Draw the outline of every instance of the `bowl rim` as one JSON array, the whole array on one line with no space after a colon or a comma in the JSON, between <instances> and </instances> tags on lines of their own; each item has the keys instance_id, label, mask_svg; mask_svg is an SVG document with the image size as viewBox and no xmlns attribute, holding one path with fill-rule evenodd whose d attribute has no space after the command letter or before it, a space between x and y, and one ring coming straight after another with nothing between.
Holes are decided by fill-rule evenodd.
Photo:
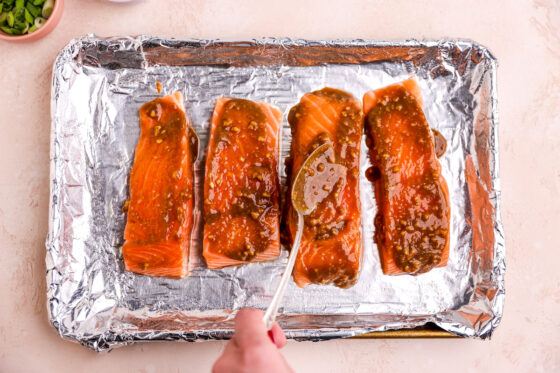
<instances>
[{"instance_id":1,"label":"bowl rim","mask_svg":"<svg viewBox=\"0 0 560 373\"><path fill-rule=\"evenodd\" d=\"M59 12L63 6L64 0L54 0L54 5L53 10L51 14L47 19L43 25L37 30L30 34L18 35L10 35L1 30L0 31L0 40L15 40L20 41L24 40L29 39L33 36L37 36L36 34L47 27L50 23L55 22L56 16L55 18L55 13Z\"/></svg>"}]
</instances>

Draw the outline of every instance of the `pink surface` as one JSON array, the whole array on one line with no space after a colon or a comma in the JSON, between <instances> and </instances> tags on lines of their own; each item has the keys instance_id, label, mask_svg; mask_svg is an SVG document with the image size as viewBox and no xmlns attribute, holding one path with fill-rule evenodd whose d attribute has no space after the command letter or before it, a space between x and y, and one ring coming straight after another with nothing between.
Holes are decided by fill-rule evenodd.
<instances>
[{"instance_id":1,"label":"pink surface","mask_svg":"<svg viewBox=\"0 0 560 373\"><path fill-rule=\"evenodd\" d=\"M72 38L88 33L107 36L144 33L164 36L246 38L265 36L293 36L309 38L361 38L384 39L462 37L476 40L489 48L499 58L498 83L500 122L502 200L507 249L506 301L504 317L492 340L342 340L319 343L290 342L283 352L297 372L427 371L432 372L560 372L560 281L558 240L560 209L560 162L560 4L555 0L516 1L455 1L316 1L286 0L281 2L180 0L169 1L147 0L129 5L119 5L93 0L66 1L64 15L58 27L49 35L36 43L18 45L0 41L0 241L3 253L0 264L0 372L52 371L63 372L108 371L127 372L207 372L224 346L224 342L138 344L101 355L59 338L47 320L46 311L44 245L48 218L50 87L52 63L59 50Z\"/></svg>"}]
</instances>

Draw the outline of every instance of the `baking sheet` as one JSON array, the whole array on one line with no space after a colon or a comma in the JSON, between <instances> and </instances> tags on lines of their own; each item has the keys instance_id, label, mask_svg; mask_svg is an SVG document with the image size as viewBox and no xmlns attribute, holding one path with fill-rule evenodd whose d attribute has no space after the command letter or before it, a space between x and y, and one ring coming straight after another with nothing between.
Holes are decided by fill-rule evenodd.
<instances>
[{"instance_id":1,"label":"baking sheet","mask_svg":"<svg viewBox=\"0 0 560 373\"><path fill-rule=\"evenodd\" d=\"M364 255L359 282L350 289L313 285L301 289L290 283L278 319L290 339L315 340L354 336L369 332L414 327L431 322L459 336L489 337L501 319L504 297L505 245L499 210L498 126L496 92L496 60L487 49L469 40L380 42L360 40L326 41L272 39L238 42L211 40L166 40L148 36L103 38L90 35L71 41L59 55L53 68L51 155L51 200L47 255L48 308L50 320L61 335L98 351L139 340L195 340L228 338L232 332L234 312L244 306L265 309L271 299L288 257L285 249L277 261L209 271L201 259L201 228L200 209L205 151L208 140L209 122L215 100L223 96L270 102L284 111L280 165L288 154L291 139L286 114L304 93L329 86L345 90L360 98L366 92L414 76L421 87L427 120L447 138L448 148L440 162L449 187L451 210L449 265L418 276L383 276L373 236L376 207L372 184L363 176L369 164L363 140L360 165ZM155 81L161 82L164 95L179 90L184 94L187 112L200 139L199 159L196 165L197 219L191 250L191 276L181 280L146 277L125 271L121 250L126 217L121 209L127 197L127 179L139 135L138 108L158 96ZM281 181L285 182L285 171L281 169Z\"/></svg>"}]
</instances>

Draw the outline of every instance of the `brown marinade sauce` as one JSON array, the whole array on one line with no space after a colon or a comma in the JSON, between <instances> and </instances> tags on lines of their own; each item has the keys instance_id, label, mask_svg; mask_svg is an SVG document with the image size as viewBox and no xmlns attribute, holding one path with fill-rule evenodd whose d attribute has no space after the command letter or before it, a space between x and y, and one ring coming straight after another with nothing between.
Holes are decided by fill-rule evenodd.
<instances>
[{"instance_id":1,"label":"brown marinade sauce","mask_svg":"<svg viewBox=\"0 0 560 373\"><path fill-rule=\"evenodd\" d=\"M367 142L373 167L366 171L366 175L370 181L374 182L379 208L375 221L376 232L374 236L382 254L391 250L395 264L399 270L406 273L420 273L428 271L442 262L442 255L448 241L449 217L449 207L446 184L440 174L440 166L435 155L441 156L446 148L445 139L436 130L433 137L421 108L416 99L403 86L393 85L375 92L377 96L382 97L369 112L366 117Z\"/></svg>"},{"instance_id":2,"label":"brown marinade sauce","mask_svg":"<svg viewBox=\"0 0 560 373\"><path fill-rule=\"evenodd\" d=\"M222 254L232 259L242 261L250 261L266 249L270 243L270 227L264 222L264 215L275 214L278 206L277 175L273 155L274 149L270 149L264 140L266 135L266 116L258 105L252 101L241 99L230 99L225 103L218 121L219 125L216 130L210 165L206 181L209 185L208 197L205 201L205 224L216 223L223 224L221 231L212 236L212 240L224 240ZM249 237L246 242L233 245L225 242L229 233L226 216L241 218L245 218L245 235ZM224 174L223 169L226 164L234 164L234 172L243 175L241 183L232 184L232 175ZM243 136L243 145L255 150L248 155L242 158L236 154L236 148L239 144L239 136ZM220 199L219 206L214 205L214 199Z\"/></svg>"},{"instance_id":3,"label":"brown marinade sauce","mask_svg":"<svg viewBox=\"0 0 560 373\"><path fill-rule=\"evenodd\" d=\"M304 230L301 247L294 270L294 279L299 286L304 286L310 283L319 284L332 284L344 288L352 286L357 280L361 259L360 208L359 195L359 156L363 126L363 115L360 102L347 92L331 88L326 88L306 94L299 103L291 109L288 118L292 133L292 140L290 158L286 160L288 183L292 188L294 178L305 160L316 148L326 143L331 143L334 150L334 164L341 166L345 174L328 190L328 194L309 215L304 216ZM283 222L282 237L284 244L291 245L296 229L297 215L290 203L286 203ZM289 190L285 200L290 198Z\"/></svg>"}]
</instances>

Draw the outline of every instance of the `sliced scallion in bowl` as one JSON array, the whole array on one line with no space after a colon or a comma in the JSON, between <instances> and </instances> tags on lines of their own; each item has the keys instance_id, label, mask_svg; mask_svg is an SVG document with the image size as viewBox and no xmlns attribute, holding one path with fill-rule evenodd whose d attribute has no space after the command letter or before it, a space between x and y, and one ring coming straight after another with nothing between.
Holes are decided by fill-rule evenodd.
<instances>
[{"instance_id":1,"label":"sliced scallion in bowl","mask_svg":"<svg viewBox=\"0 0 560 373\"><path fill-rule=\"evenodd\" d=\"M55 0L0 0L0 30L9 35L22 35L32 33L41 27L52 13L54 8L54 4Z\"/></svg>"}]
</instances>

